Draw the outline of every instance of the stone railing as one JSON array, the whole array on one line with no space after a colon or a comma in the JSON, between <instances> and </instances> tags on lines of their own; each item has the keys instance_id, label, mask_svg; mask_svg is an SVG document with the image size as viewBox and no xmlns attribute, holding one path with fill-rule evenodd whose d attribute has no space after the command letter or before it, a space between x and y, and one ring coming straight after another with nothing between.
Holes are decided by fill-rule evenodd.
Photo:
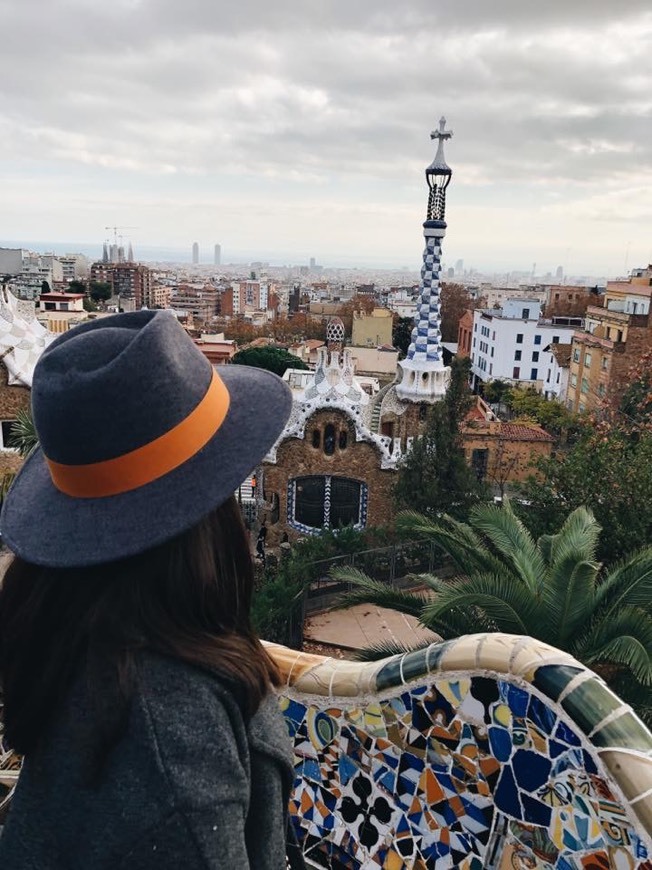
<instances>
[{"instance_id":1,"label":"stone railing","mask_svg":"<svg viewBox=\"0 0 652 870\"><path fill-rule=\"evenodd\" d=\"M635 715L593 673L566 654L530 638L496 634L468 636L372 664L329 659L269 645L286 679L280 701L295 748L296 778L291 807L295 828L309 866L340 868L525 868L652 868L652 736Z\"/></svg>"}]
</instances>

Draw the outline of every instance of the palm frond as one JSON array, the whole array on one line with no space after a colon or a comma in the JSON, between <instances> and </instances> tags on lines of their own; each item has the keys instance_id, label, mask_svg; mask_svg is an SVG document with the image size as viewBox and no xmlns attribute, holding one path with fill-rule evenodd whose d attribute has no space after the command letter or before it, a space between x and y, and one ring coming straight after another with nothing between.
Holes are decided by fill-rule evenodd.
<instances>
[{"instance_id":1,"label":"palm frond","mask_svg":"<svg viewBox=\"0 0 652 870\"><path fill-rule=\"evenodd\" d=\"M397 641L380 641L368 647L357 650L354 657L356 661L377 661L397 655L403 655L403 654L427 648L431 644L431 640L411 646Z\"/></svg>"},{"instance_id":2,"label":"palm frond","mask_svg":"<svg viewBox=\"0 0 652 870\"><path fill-rule=\"evenodd\" d=\"M544 560L547 565L551 564L555 537L555 535L544 534L538 538L536 543L537 547L541 553Z\"/></svg>"},{"instance_id":3,"label":"palm frond","mask_svg":"<svg viewBox=\"0 0 652 870\"><path fill-rule=\"evenodd\" d=\"M585 648L581 650L582 662L591 665L599 663L625 665L639 682L645 685L652 685L652 615L639 608L625 606L620 608L619 612L593 626L590 635L584 637Z\"/></svg>"},{"instance_id":4,"label":"palm frond","mask_svg":"<svg viewBox=\"0 0 652 870\"><path fill-rule=\"evenodd\" d=\"M652 547L648 546L634 553L614 566L610 572L598 585L596 593L596 607L605 619L611 614L616 614L623 605L629 605L637 607L649 608L652 601Z\"/></svg>"},{"instance_id":5,"label":"palm frond","mask_svg":"<svg viewBox=\"0 0 652 870\"><path fill-rule=\"evenodd\" d=\"M354 605L367 603L396 610L402 613L420 618L427 595L404 591L391 586L383 582L372 579L361 571L352 567L343 567L330 570L330 576L336 581L350 584L354 587L341 595L331 609L343 609Z\"/></svg>"},{"instance_id":6,"label":"palm frond","mask_svg":"<svg viewBox=\"0 0 652 870\"><path fill-rule=\"evenodd\" d=\"M8 446L17 449L23 458L29 456L38 445L39 441L36 431L31 413L28 409L22 409L17 412L8 437Z\"/></svg>"},{"instance_id":7,"label":"palm frond","mask_svg":"<svg viewBox=\"0 0 652 870\"><path fill-rule=\"evenodd\" d=\"M590 510L584 507L578 507L567 517L558 534L552 536L552 541L550 565L554 567L558 563L566 561L570 558L580 561L596 563L596 554L601 529ZM596 572L599 568L597 563Z\"/></svg>"},{"instance_id":8,"label":"palm frond","mask_svg":"<svg viewBox=\"0 0 652 870\"><path fill-rule=\"evenodd\" d=\"M453 608L436 616L427 614L432 598L424 604L420 620L422 625L440 636L444 640L453 639L469 633L477 633L495 631L495 626L492 620L479 607L471 606L463 608Z\"/></svg>"},{"instance_id":9,"label":"palm frond","mask_svg":"<svg viewBox=\"0 0 652 870\"><path fill-rule=\"evenodd\" d=\"M504 565L487 549L482 540L469 525L462 523L447 515L443 515L435 521L415 512L404 511L397 518L397 527L404 532L425 536L443 550L454 562L460 571L469 574L475 571L483 572L504 570Z\"/></svg>"},{"instance_id":10,"label":"palm frond","mask_svg":"<svg viewBox=\"0 0 652 870\"><path fill-rule=\"evenodd\" d=\"M590 624L594 610L597 567L593 562L579 561L573 551L568 551L564 559L556 560L546 579L543 591L543 599L546 605L547 619L550 626L550 637L555 646L565 649L572 638L576 636L583 625Z\"/></svg>"},{"instance_id":11,"label":"palm frond","mask_svg":"<svg viewBox=\"0 0 652 870\"><path fill-rule=\"evenodd\" d=\"M454 584L464 578L458 577L445 580L429 573L413 574L407 575L409 579L426 587L434 593L438 593L446 591L450 585Z\"/></svg>"},{"instance_id":12,"label":"palm frond","mask_svg":"<svg viewBox=\"0 0 652 870\"><path fill-rule=\"evenodd\" d=\"M470 521L473 528L482 532L503 556L508 564L532 591L536 590L543 581L546 571L546 566L541 553L529 532L513 512L507 501L503 506L491 505L477 505L471 510Z\"/></svg>"},{"instance_id":13,"label":"palm frond","mask_svg":"<svg viewBox=\"0 0 652 870\"><path fill-rule=\"evenodd\" d=\"M524 585L515 583L512 577L492 574L484 574L471 577L430 599L424 606L422 620L424 625L431 627L436 620L449 617L451 612L460 612L466 614L467 626L466 631L471 632L479 630L478 622L482 623L482 628L509 633L539 636L534 630L540 622L536 617L538 606L535 599Z\"/></svg>"}]
</instances>

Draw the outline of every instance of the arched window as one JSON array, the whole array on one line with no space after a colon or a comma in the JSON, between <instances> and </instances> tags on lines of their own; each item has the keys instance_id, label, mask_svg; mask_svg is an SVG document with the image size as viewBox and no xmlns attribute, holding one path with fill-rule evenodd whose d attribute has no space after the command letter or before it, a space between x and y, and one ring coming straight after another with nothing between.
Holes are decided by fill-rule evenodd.
<instances>
[{"instance_id":1,"label":"arched window","mask_svg":"<svg viewBox=\"0 0 652 870\"><path fill-rule=\"evenodd\" d=\"M345 526L352 525L357 528L363 528L366 524L367 487L363 482L347 478L326 475L295 478L288 483L288 523L294 527L307 532L315 532L324 528L336 529Z\"/></svg>"},{"instance_id":2,"label":"arched window","mask_svg":"<svg viewBox=\"0 0 652 870\"><path fill-rule=\"evenodd\" d=\"M325 455L334 455L336 441L335 428L332 423L328 423L325 427L324 432L324 438L323 447Z\"/></svg>"},{"instance_id":3,"label":"arched window","mask_svg":"<svg viewBox=\"0 0 652 870\"><path fill-rule=\"evenodd\" d=\"M321 431L317 428L312 431L312 444L313 448L319 448L321 443Z\"/></svg>"},{"instance_id":4,"label":"arched window","mask_svg":"<svg viewBox=\"0 0 652 870\"><path fill-rule=\"evenodd\" d=\"M347 448L348 434L347 429L342 429L339 433L339 437L338 444L340 450L344 450Z\"/></svg>"}]
</instances>

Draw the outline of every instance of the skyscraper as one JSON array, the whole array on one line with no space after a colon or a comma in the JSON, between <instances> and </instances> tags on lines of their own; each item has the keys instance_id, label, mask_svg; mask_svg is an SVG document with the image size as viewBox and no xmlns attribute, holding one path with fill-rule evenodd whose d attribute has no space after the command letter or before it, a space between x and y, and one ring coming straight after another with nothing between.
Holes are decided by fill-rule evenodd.
<instances>
[{"instance_id":1,"label":"skyscraper","mask_svg":"<svg viewBox=\"0 0 652 870\"><path fill-rule=\"evenodd\" d=\"M192 248L192 263L196 265L199 263L199 246L198 242L194 242Z\"/></svg>"},{"instance_id":2,"label":"skyscraper","mask_svg":"<svg viewBox=\"0 0 652 870\"><path fill-rule=\"evenodd\" d=\"M214 265L221 265L221 244L215 244L214 249Z\"/></svg>"}]
</instances>

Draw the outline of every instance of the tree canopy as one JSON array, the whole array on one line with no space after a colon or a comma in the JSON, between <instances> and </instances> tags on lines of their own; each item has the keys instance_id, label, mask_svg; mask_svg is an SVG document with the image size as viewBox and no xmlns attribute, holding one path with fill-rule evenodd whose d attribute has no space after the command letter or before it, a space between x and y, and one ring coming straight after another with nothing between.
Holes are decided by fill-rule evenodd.
<instances>
[{"instance_id":1,"label":"tree canopy","mask_svg":"<svg viewBox=\"0 0 652 870\"><path fill-rule=\"evenodd\" d=\"M516 509L536 534L544 534L559 526L575 508L584 505L592 510L603 529L599 551L600 558L608 563L618 560L628 552L652 540L652 433L644 431L633 437L621 427L615 427L606 422L596 425L591 421L585 421L580 427L578 437L567 450L560 450L551 458L537 462L538 476L529 478L522 488L523 501Z\"/></svg>"},{"instance_id":2,"label":"tree canopy","mask_svg":"<svg viewBox=\"0 0 652 870\"><path fill-rule=\"evenodd\" d=\"M623 392L612 397L611 408L611 417L616 416L619 427L633 434L645 429L652 430L652 350L647 350L627 374L627 386Z\"/></svg>"},{"instance_id":3,"label":"tree canopy","mask_svg":"<svg viewBox=\"0 0 652 870\"><path fill-rule=\"evenodd\" d=\"M289 368L308 369L307 365L300 359L282 348L270 346L247 348L237 352L232 359L232 363L266 369L280 376Z\"/></svg>"},{"instance_id":4,"label":"tree canopy","mask_svg":"<svg viewBox=\"0 0 652 870\"><path fill-rule=\"evenodd\" d=\"M394 493L398 507L410 507L430 516L445 512L460 518L465 518L471 506L481 500L488 498L488 491L467 464L465 458L460 427L472 401L467 384L469 360L453 359L450 385L444 398L429 408L424 434L413 441L412 447L400 467Z\"/></svg>"},{"instance_id":5,"label":"tree canopy","mask_svg":"<svg viewBox=\"0 0 652 870\"><path fill-rule=\"evenodd\" d=\"M395 317L393 323L392 340L393 346L401 352L402 358L407 355L408 350L411 339L411 335L415 320L411 317Z\"/></svg>"},{"instance_id":6,"label":"tree canopy","mask_svg":"<svg viewBox=\"0 0 652 870\"><path fill-rule=\"evenodd\" d=\"M106 282L91 281L89 284L89 295L94 302L107 301L112 295L113 291L110 283Z\"/></svg>"},{"instance_id":7,"label":"tree canopy","mask_svg":"<svg viewBox=\"0 0 652 870\"><path fill-rule=\"evenodd\" d=\"M474 632L501 632L534 637L569 653L602 676L622 698L632 704L645 721L652 721L652 546L637 551L607 572L596 559L600 527L587 508L574 509L556 533L535 539L506 503L503 507L479 504L472 509L468 525L445 516L435 520L409 511L398 518L399 528L415 536L425 536L447 552L460 574L447 580L429 574L419 577L429 592L413 593L392 588L350 568L332 572L337 580L350 582L354 589L342 599L341 606L364 602L389 607L418 617L422 624L447 639ZM388 646L370 651L369 658L398 651Z\"/></svg>"},{"instance_id":8,"label":"tree canopy","mask_svg":"<svg viewBox=\"0 0 652 870\"><path fill-rule=\"evenodd\" d=\"M553 458L537 462L538 478L530 478L522 488L524 499L516 508L536 534L547 533L562 523L572 510L581 505L590 508L603 529L599 549L600 558L608 564L620 559L628 552L652 541L652 375L652 352L647 351L629 371L626 388L603 405L595 415L581 415L571 446L558 450Z\"/></svg>"},{"instance_id":9,"label":"tree canopy","mask_svg":"<svg viewBox=\"0 0 652 870\"><path fill-rule=\"evenodd\" d=\"M506 397L510 392L511 388L508 382L497 379L488 382L484 385L483 396L486 401L491 404L498 404L504 401Z\"/></svg>"},{"instance_id":10,"label":"tree canopy","mask_svg":"<svg viewBox=\"0 0 652 870\"><path fill-rule=\"evenodd\" d=\"M289 317L283 315L277 317L265 324L257 326L246 320L234 319L229 320L217 318L215 325L217 329L224 332L226 338L235 341L238 346L249 342L258 337L269 337L281 342L300 341L310 339L325 339L325 324L319 320L313 319L303 312L298 312Z\"/></svg>"},{"instance_id":11,"label":"tree canopy","mask_svg":"<svg viewBox=\"0 0 652 870\"><path fill-rule=\"evenodd\" d=\"M442 340L446 342L457 342L459 321L465 310L478 308L478 300L473 299L466 288L461 284L452 282L441 284L441 324Z\"/></svg>"},{"instance_id":12,"label":"tree canopy","mask_svg":"<svg viewBox=\"0 0 652 870\"><path fill-rule=\"evenodd\" d=\"M578 423L578 416L570 411L559 401L552 399L547 399L533 388L523 389L513 388L504 393L503 400L509 409L515 417L524 417L534 421L544 428L558 435L562 433L575 429Z\"/></svg>"}]
</instances>

